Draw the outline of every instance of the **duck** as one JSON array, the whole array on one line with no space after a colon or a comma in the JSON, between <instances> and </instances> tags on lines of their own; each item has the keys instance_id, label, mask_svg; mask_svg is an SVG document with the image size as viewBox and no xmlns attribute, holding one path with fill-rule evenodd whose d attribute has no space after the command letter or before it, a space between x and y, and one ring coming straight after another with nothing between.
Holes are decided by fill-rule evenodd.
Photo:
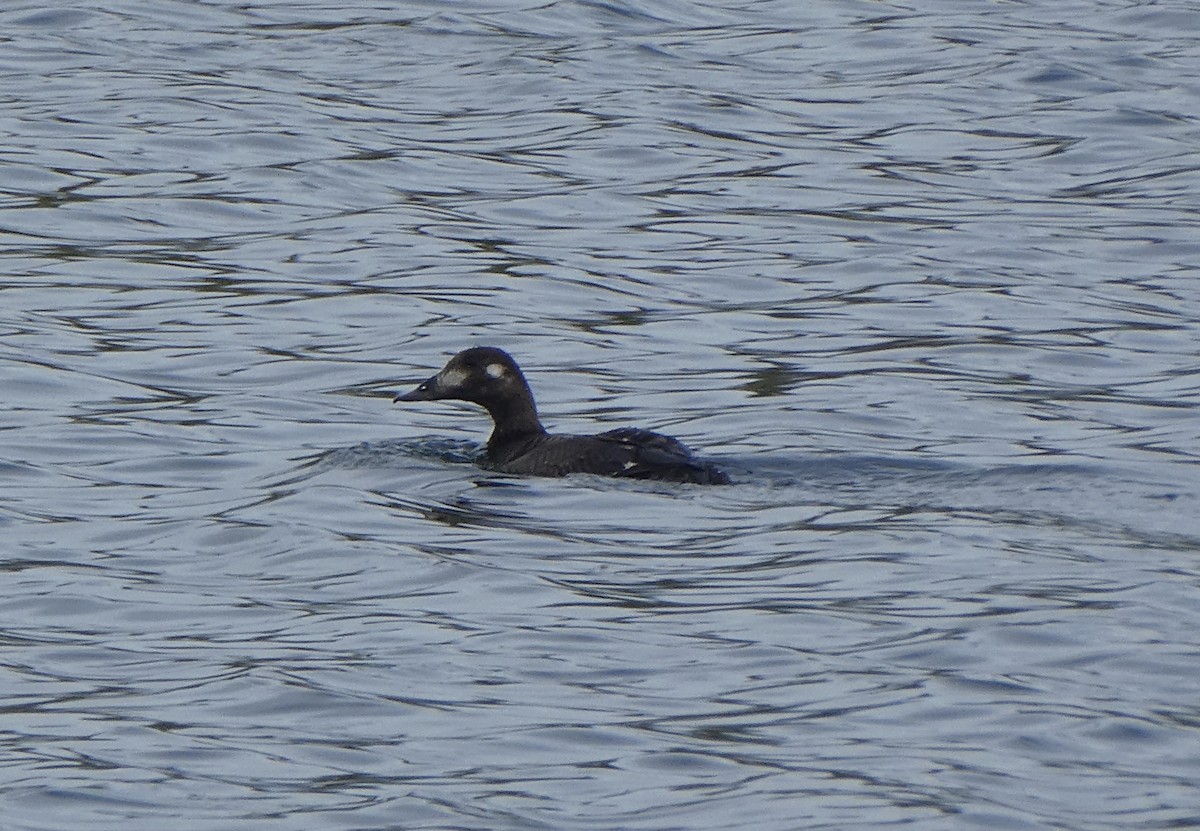
<instances>
[{"instance_id":1,"label":"duck","mask_svg":"<svg viewBox=\"0 0 1200 831\"><path fill-rule=\"evenodd\" d=\"M620 478L714 485L730 484L730 478L715 465L695 458L684 444L669 436L639 428L619 428L592 435L551 434L540 421L531 389L516 361L504 349L482 346L469 348L453 355L442 370L409 392L396 395L393 402L402 403L458 399L484 407L493 421L493 430L485 446L486 467L504 474L557 477L580 472Z\"/></svg>"}]
</instances>

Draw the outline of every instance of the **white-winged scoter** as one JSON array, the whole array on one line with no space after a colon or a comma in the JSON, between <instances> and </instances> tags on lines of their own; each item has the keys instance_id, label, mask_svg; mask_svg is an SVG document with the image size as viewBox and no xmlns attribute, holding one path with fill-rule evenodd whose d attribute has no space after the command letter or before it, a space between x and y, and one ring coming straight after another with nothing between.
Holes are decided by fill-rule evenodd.
<instances>
[{"instance_id":1,"label":"white-winged scoter","mask_svg":"<svg viewBox=\"0 0 1200 831\"><path fill-rule=\"evenodd\" d=\"M495 425L485 449L489 467L503 473L558 477L572 473L587 473L618 477L706 484L729 484L729 478L716 467L693 457L686 446L670 437L639 428L620 428L589 436L548 434L539 421L531 389L513 358L498 347L474 347L455 354L440 372L408 393L395 396L396 402L454 399L475 403L487 409Z\"/></svg>"}]
</instances>

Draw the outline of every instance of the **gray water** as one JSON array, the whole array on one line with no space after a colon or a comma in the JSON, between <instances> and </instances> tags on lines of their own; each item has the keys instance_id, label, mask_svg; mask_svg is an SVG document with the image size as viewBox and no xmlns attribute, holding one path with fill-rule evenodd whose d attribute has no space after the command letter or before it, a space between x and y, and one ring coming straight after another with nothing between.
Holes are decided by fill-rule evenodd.
<instances>
[{"instance_id":1,"label":"gray water","mask_svg":"<svg viewBox=\"0 0 1200 831\"><path fill-rule=\"evenodd\" d=\"M0 800L5 831L88 829L579 829L1174 829L1200 826L1200 381L1200 9L1188 2L455 2L99 0L63 6L10 1L0 11L0 568ZM390 403L462 346L501 345L523 363L550 428L580 433L631 424L672 433L733 474L731 487L501 477L472 463L489 423L469 405Z\"/></svg>"}]
</instances>

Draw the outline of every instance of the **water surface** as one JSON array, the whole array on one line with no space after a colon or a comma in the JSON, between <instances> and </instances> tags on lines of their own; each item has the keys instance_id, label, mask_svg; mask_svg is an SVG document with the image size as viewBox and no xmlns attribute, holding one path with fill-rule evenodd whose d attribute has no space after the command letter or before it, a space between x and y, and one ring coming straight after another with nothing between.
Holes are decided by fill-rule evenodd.
<instances>
[{"instance_id":1,"label":"water surface","mask_svg":"<svg viewBox=\"0 0 1200 831\"><path fill-rule=\"evenodd\" d=\"M1198 13L1185 3L716 3L102 2L69 8L10 2L0 13L3 149L0 153L0 566L6 576L0 602L0 786L7 828L366 829L765 829L1156 829L1200 825L1198 412ZM393 405L390 398L470 344L501 345L522 362L550 427L578 433L632 424L673 433L734 474L729 488L501 477L472 463L487 418L465 405Z\"/></svg>"}]
</instances>

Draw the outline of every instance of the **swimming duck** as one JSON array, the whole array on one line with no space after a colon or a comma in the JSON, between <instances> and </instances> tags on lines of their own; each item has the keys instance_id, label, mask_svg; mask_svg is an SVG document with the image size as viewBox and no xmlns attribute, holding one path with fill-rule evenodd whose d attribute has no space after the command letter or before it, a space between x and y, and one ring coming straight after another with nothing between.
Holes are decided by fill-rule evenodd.
<instances>
[{"instance_id":1,"label":"swimming duck","mask_svg":"<svg viewBox=\"0 0 1200 831\"><path fill-rule=\"evenodd\" d=\"M495 425L486 445L487 466L502 473L558 477L572 473L588 473L617 477L706 484L729 484L729 478L714 465L695 459L686 446L673 438L640 428L620 428L589 436L548 434L539 420L532 392L520 368L509 354L495 347L474 347L455 354L441 371L406 394L396 395L394 402L407 402L449 399L468 401L486 408Z\"/></svg>"}]
</instances>

